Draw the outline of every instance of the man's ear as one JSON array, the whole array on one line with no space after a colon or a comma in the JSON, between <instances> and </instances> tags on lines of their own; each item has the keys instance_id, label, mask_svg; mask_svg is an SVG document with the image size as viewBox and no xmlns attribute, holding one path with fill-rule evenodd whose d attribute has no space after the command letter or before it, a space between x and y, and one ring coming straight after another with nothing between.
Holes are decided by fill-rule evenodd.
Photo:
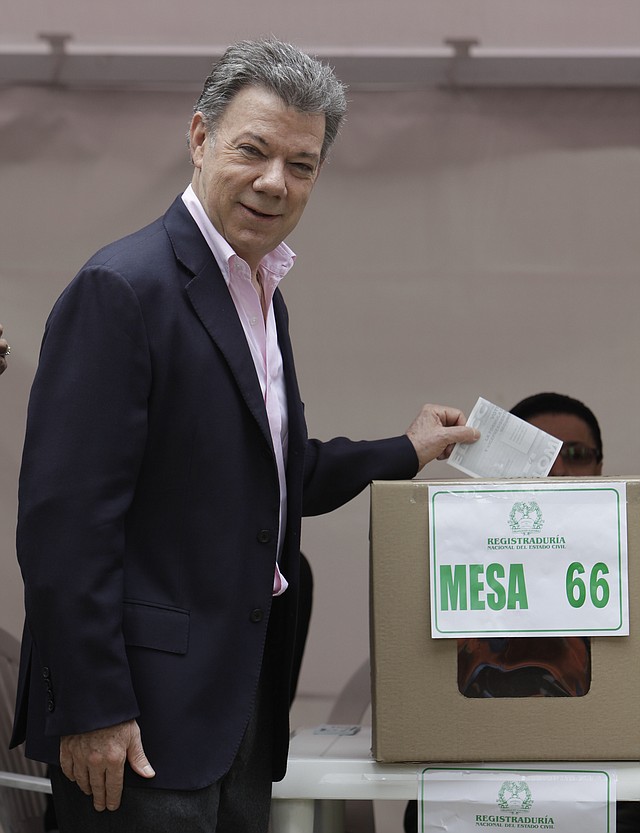
<instances>
[{"instance_id":1,"label":"man's ear","mask_svg":"<svg viewBox=\"0 0 640 833\"><path fill-rule=\"evenodd\" d=\"M201 168L204 151L204 146L208 137L208 133L204 123L203 114L198 110L192 117L189 133L189 146L192 164L197 168Z\"/></svg>"}]
</instances>

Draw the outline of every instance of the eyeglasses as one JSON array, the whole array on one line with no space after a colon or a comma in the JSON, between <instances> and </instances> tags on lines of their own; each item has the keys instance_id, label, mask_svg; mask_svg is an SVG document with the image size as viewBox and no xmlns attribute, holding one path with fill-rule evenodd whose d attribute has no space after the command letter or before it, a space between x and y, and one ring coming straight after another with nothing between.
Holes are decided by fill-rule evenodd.
<instances>
[{"instance_id":1,"label":"eyeglasses","mask_svg":"<svg viewBox=\"0 0 640 833\"><path fill-rule=\"evenodd\" d=\"M566 464L578 468L601 462L601 455L597 449L585 445L579 442L564 442L559 453L559 455Z\"/></svg>"}]
</instances>

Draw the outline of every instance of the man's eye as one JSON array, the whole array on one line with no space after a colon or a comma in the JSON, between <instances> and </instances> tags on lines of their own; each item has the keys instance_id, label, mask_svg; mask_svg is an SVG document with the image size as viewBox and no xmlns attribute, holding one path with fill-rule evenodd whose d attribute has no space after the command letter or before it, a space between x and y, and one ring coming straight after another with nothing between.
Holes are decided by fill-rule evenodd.
<instances>
[{"instance_id":1,"label":"man's eye","mask_svg":"<svg viewBox=\"0 0 640 833\"><path fill-rule=\"evenodd\" d=\"M261 156L262 154L256 147L248 145L241 145L238 149L246 155L253 156Z\"/></svg>"},{"instance_id":2,"label":"man's eye","mask_svg":"<svg viewBox=\"0 0 640 833\"><path fill-rule=\"evenodd\" d=\"M313 166L306 163L293 163L293 168L303 174L308 175L312 175L315 170Z\"/></svg>"}]
</instances>

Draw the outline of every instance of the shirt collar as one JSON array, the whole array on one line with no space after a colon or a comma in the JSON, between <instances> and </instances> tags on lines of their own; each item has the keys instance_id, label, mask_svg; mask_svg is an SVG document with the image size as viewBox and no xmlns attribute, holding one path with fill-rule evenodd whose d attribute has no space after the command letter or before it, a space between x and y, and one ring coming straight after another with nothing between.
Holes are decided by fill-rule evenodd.
<instances>
[{"instance_id":1,"label":"shirt collar","mask_svg":"<svg viewBox=\"0 0 640 833\"><path fill-rule=\"evenodd\" d=\"M207 215L190 183L182 195L183 202L203 235L213 254L222 272L225 281L229 284L231 272L230 266L233 261L238 261L248 266L244 260L238 256L223 236L217 231ZM295 254L286 243L282 242L272 251L263 257L260 263L260 269L262 273L268 273L269 278L277 284L288 272L294 264L296 258Z\"/></svg>"}]
</instances>

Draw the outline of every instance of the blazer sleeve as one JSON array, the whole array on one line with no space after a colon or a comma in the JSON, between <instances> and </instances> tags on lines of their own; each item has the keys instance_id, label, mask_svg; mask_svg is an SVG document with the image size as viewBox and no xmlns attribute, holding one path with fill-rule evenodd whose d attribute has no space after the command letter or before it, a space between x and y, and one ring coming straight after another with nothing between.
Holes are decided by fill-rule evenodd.
<instances>
[{"instance_id":1,"label":"blazer sleeve","mask_svg":"<svg viewBox=\"0 0 640 833\"><path fill-rule=\"evenodd\" d=\"M408 436L404 436L374 441L354 441L341 437L325 442L310 439L307 445L305 459L303 499L303 512L305 516L322 514L340 507L358 494L373 480L411 479L418 472L418 457Z\"/></svg>"},{"instance_id":2,"label":"blazer sleeve","mask_svg":"<svg viewBox=\"0 0 640 833\"><path fill-rule=\"evenodd\" d=\"M135 292L118 273L102 267L85 267L60 297L47 322L39 364L31 394L19 488L18 556L24 579L27 624L43 674L49 680L51 701L44 732L48 735L78 733L122 722L138 715L122 633L124 521L133 493L146 438L147 404L151 378L144 324Z\"/></svg>"}]
</instances>

